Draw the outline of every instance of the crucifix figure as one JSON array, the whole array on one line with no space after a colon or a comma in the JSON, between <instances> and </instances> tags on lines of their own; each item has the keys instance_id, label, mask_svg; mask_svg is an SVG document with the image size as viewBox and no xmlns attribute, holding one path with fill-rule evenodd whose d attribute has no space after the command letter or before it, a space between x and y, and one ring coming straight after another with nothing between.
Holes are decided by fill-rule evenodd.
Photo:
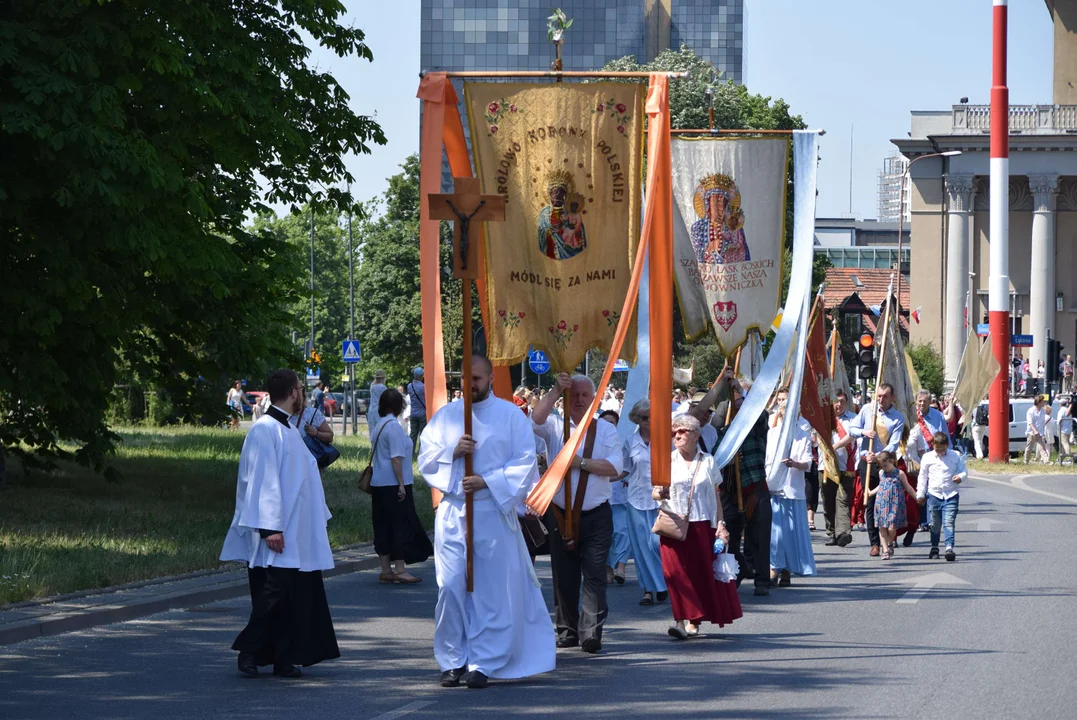
<instances>
[{"instance_id":1,"label":"crucifix figure","mask_svg":"<svg viewBox=\"0 0 1077 720\"><path fill-rule=\"evenodd\" d=\"M448 220L454 222L454 236L453 271L455 277L462 279L463 352L462 384L464 408L464 431L467 436L472 434L471 384L472 334L471 318L472 314L471 280L478 278L478 243L469 243L469 226L471 221L503 221L505 217L505 198L499 195L482 195L477 178L454 178L454 194L429 194L430 218L438 220ZM466 561L468 593L474 591L473 554L473 496L469 493L465 497L467 553ZM473 474L473 457L469 454L464 456L466 477Z\"/></svg>"}]
</instances>

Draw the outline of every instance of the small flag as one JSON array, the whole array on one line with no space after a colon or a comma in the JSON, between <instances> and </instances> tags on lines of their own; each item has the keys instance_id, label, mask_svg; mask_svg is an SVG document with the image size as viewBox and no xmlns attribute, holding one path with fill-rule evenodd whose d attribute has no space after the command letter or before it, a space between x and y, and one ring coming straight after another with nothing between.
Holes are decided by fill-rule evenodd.
<instances>
[{"instance_id":1,"label":"small flag","mask_svg":"<svg viewBox=\"0 0 1077 720\"><path fill-rule=\"evenodd\" d=\"M911 318L917 323L915 324L920 324L920 313L922 306L918 306L911 314ZM967 308L966 310L966 328L967 326Z\"/></svg>"},{"instance_id":2,"label":"small flag","mask_svg":"<svg viewBox=\"0 0 1077 720\"><path fill-rule=\"evenodd\" d=\"M873 314L877 317L881 316L881 312L882 310L881 305L870 305L869 308Z\"/></svg>"},{"instance_id":3,"label":"small flag","mask_svg":"<svg viewBox=\"0 0 1077 720\"><path fill-rule=\"evenodd\" d=\"M783 315L784 308L780 306L770 328L773 332L777 333L781 323Z\"/></svg>"}]
</instances>

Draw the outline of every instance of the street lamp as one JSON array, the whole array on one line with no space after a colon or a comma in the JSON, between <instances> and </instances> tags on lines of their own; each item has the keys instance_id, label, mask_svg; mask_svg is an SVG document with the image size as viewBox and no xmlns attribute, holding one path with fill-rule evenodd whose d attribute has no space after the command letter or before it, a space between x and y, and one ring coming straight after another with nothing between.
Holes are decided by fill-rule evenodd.
<instances>
[{"instance_id":1,"label":"street lamp","mask_svg":"<svg viewBox=\"0 0 1077 720\"><path fill-rule=\"evenodd\" d=\"M904 192L911 168L916 162L925 159L939 157L953 157L963 154L960 149L918 156L911 160L903 173L899 193L899 216L897 262L898 266L897 281L897 294L899 313L901 306L901 291L902 275L903 221L904 215L903 206ZM911 208L911 189L910 191L910 210Z\"/></svg>"}]
</instances>

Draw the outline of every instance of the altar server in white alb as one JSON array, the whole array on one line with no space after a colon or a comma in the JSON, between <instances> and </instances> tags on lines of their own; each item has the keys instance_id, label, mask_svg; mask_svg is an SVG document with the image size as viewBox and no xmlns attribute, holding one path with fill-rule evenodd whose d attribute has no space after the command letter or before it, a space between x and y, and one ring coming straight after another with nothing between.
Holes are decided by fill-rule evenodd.
<instances>
[{"instance_id":1,"label":"altar server in white alb","mask_svg":"<svg viewBox=\"0 0 1077 720\"><path fill-rule=\"evenodd\" d=\"M289 418L302 410L302 385L294 370L276 370L266 382L271 406L248 432L240 456L235 513L220 556L220 560L247 562L252 608L248 623L231 648L239 652L238 667L241 674L251 677L258 676L258 666L273 665L273 675L294 678L302 676L298 667L340 657L321 574L334 566L326 525L330 517L316 461L301 438L300 431L289 423Z\"/></svg>"},{"instance_id":2,"label":"altar server in white alb","mask_svg":"<svg viewBox=\"0 0 1077 720\"><path fill-rule=\"evenodd\" d=\"M554 630L519 525L518 516L525 498L538 478L534 437L529 419L514 404L491 395L493 371L488 359L477 354L472 361L472 435L464 435L464 402L449 403L437 411L421 434L418 468L428 484L444 493L435 517L435 552L438 598L435 613L434 655L442 671L441 686L454 687L463 683L472 688L486 688L489 679L515 679L554 670L556 653ZM465 494L473 494L473 549L474 593L466 592ZM464 455L473 455L473 475L464 477Z\"/></svg>"}]
</instances>

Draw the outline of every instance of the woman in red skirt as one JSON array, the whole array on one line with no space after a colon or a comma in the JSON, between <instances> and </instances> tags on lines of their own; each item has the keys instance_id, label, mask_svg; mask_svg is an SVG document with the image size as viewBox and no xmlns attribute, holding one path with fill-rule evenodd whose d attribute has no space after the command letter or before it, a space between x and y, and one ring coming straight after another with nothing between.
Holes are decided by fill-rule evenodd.
<instances>
[{"instance_id":1,"label":"woman in red skirt","mask_svg":"<svg viewBox=\"0 0 1077 720\"><path fill-rule=\"evenodd\" d=\"M686 538L682 541L662 537L660 551L663 570L676 624L669 629L669 635L680 640L698 636L700 623L706 621L723 626L743 616L734 581L720 582L715 579L713 545L715 538L720 537L728 544L729 538L722 515L722 504L718 496L721 475L711 456L699 449L699 421L690 415L678 415L672 422L674 450L671 457L671 486L667 488L654 487L653 494L656 500L663 500L665 509L690 520Z\"/></svg>"}]
</instances>

